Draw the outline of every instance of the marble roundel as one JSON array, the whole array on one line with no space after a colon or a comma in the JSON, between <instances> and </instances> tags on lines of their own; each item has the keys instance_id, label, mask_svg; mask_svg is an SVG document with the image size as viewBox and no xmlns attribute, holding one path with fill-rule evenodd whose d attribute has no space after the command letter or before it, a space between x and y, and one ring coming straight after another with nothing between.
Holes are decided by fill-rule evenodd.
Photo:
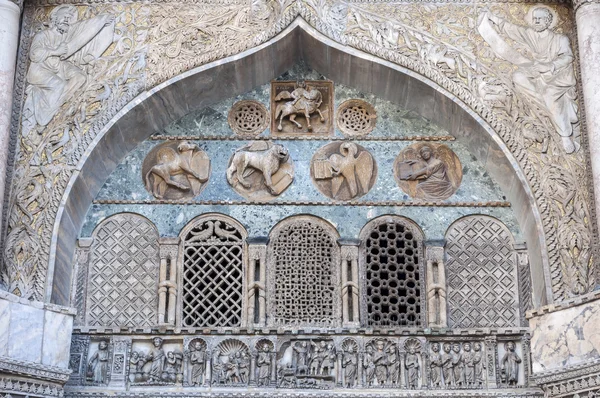
<instances>
[{"instance_id":1,"label":"marble roundel","mask_svg":"<svg viewBox=\"0 0 600 398\"><path fill-rule=\"evenodd\" d=\"M267 108L260 102L252 100L244 100L234 103L228 115L228 123L235 134L242 136L248 136L252 137L260 134L269 126L270 118Z\"/></svg>"}]
</instances>

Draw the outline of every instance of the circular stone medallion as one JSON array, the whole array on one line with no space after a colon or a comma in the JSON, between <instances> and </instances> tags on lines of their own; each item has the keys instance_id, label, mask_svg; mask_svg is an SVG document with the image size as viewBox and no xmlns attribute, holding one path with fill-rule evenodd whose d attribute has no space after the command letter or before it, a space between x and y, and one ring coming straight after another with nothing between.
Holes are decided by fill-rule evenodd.
<instances>
[{"instance_id":1,"label":"circular stone medallion","mask_svg":"<svg viewBox=\"0 0 600 398\"><path fill-rule=\"evenodd\" d=\"M199 195L206 185L211 171L211 165L208 155L195 144L188 141L167 141L152 148L143 161L142 170L143 182L146 188L155 198L160 199L172 200L189 199Z\"/></svg>"},{"instance_id":2,"label":"circular stone medallion","mask_svg":"<svg viewBox=\"0 0 600 398\"><path fill-rule=\"evenodd\" d=\"M344 135L352 137L368 135L375 128L377 116L376 112L373 106L364 100L356 99L351 99L342 103L338 108L336 118L338 128Z\"/></svg>"},{"instance_id":3,"label":"circular stone medallion","mask_svg":"<svg viewBox=\"0 0 600 398\"><path fill-rule=\"evenodd\" d=\"M311 176L316 187L326 196L335 200L346 201L356 199L368 193L375 183L377 176L377 166L374 158L365 148L352 142L331 142L318 150L314 155L311 161Z\"/></svg>"},{"instance_id":4,"label":"circular stone medallion","mask_svg":"<svg viewBox=\"0 0 600 398\"><path fill-rule=\"evenodd\" d=\"M232 107L228 115L228 123L236 135L252 137L261 134L269 125L270 119L268 110L262 103L252 100L243 100L235 103Z\"/></svg>"},{"instance_id":5,"label":"circular stone medallion","mask_svg":"<svg viewBox=\"0 0 600 398\"><path fill-rule=\"evenodd\" d=\"M430 143L416 143L402 150L396 158L394 165L394 176L400 188L412 198L417 199L437 201L447 199L456 192L462 180L462 165L456 154L446 145Z\"/></svg>"},{"instance_id":6,"label":"circular stone medallion","mask_svg":"<svg viewBox=\"0 0 600 398\"><path fill-rule=\"evenodd\" d=\"M227 180L234 190L244 197L254 201L269 201L280 195L293 182L294 172L292 160L287 149L281 145L266 141L253 141L235 151L229 162L226 176Z\"/></svg>"}]
</instances>

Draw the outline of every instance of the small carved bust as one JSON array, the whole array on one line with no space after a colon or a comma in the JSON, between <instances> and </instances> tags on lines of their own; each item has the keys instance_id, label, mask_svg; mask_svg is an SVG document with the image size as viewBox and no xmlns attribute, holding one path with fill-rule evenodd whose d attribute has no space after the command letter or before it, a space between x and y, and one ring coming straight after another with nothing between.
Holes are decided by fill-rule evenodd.
<instances>
[{"instance_id":1,"label":"small carved bust","mask_svg":"<svg viewBox=\"0 0 600 398\"><path fill-rule=\"evenodd\" d=\"M293 164L287 149L281 145L263 141L254 141L236 150L229 162L226 178L229 183L239 194L249 199L259 201L266 201L271 200L278 196L292 183L294 176Z\"/></svg>"},{"instance_id":2,"label":"small carved bust","mask_svg":"<svg viewBox=\"0 0 600 398\"><path fill-rule=\"evenodd\" d=\"M195 144L185 141L168 141L153 148L144 159L142 170L143 180L146 188L155 198L171 200L188 199L197 196L206 185L211 171L209 156Z\"/></svg>"},{"instance_id":3,"label":"small carved bust","mask_svg":"<svg viewBox=\"0 0 600 398\"><path fill-rule=\"evenodd\" d=\"M377 165L372 155L363 147L352 142L335 142L326 145L316 152L311 162L311 175L316 186L322 193L332 199L345 201L356 199L368 193L375 183L377 175Z\"/></svg>"},{"instance_id":4,"label":"small carved bust","mask_svg":"<svg viewBox=\"0 0 600 398\"><path fill-rule=\"evenodd\" d=\"M403 191L413 198L417 199L437 201L446 199L453 195L460 185L462 178L462 166L459 159L453 151L445 145L428 143L417 143L403 149L397 157L394 164L394 172L397 183Z\"/></svg>"}]
</instances>

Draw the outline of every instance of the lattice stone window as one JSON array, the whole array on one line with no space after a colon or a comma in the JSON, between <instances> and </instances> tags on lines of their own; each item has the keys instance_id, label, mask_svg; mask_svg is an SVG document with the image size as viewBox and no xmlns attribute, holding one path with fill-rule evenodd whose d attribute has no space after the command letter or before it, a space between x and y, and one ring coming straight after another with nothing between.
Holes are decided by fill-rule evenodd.
<instances>
[{"instance_id":1,"label":"lattice stone window","mask_svg":"<svg viewBox=\"0 0 600 398\"><path fill-rule=\"evenodd\" d=\"M368 223L361 232L360 264L361 272L364 276L362 286L363 297L362 308L362 322L368 326L383 327L405 326L416 327L423 325L424 296L422 283L424 271L423 258L423 236L418 226L411 221L401 217L393 216L383 216Z\"/></svg>"},{"instance_id":2,"label":"lattice stone window","mask_svg":"<svg viewBox=\"0 0 600 398\"><path fill-rule=\"evenodd\" d=\"M448 323L450 327L509 327L518 326L519 315L518 302L517 273L512 235L500 221L488 216L467 216L452 224L446 234L446 264Z\"/></svg>"},{"instance_id":3,"label":"lattice stone window","mask_svg":"<svg viewBox=\"0 0 600 398\"><path fill-rule=\"evenodd\" d=\"M245 240L247 236L243 227L236 221L228 217L214 214L202 216L191 222L182 232L183 242L183 269L180 286L182 286L181 298L182 318L182 326L189 327L232 327L241 326L243 321L244 286Z\"/></svg>"},{"instance_id":4,"label":"lattice stone window","mask_svg":"<svg viewBox=\"0 0 600 398\"><path fill-rule=\"evenodd\" d=\"M87 302L87 324L91 326L123 326L138 327L157 325L157 289L159 266L159 256L158 233L154 225L147 219L139 215L128 213L122 213L110 217L101 223L94 232L90 256L90 265L88 277Z\"/></svg>"},{"instance_id":5,"label":"lattice stone window","mask_svg":"<svg viewBox=\"0 0 600 398\"><path fill-rule=\"evenodd\" d=\"M306 216L295 216L281 222L271 231L268 249L268 321L270 325L292 326L309 325L313 326L334 327L340 325L340 281L339 270L340 256L337 241L339 237L337 232L330 224L316 217Z\"/></svg>"}]
</instances>

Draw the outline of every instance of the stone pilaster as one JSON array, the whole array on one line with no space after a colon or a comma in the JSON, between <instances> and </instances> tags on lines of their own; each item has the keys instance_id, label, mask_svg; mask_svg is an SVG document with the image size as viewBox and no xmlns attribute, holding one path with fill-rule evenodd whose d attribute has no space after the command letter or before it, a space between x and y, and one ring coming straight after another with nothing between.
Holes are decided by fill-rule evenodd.
<instances>
[{"instance_id":1,"label":"stone pilaster","mask_svg":"<svg viewBox=\"0 0 600 398\"><path fill-rule=\"evenodd\" d=\"M600 215L600 23L600 0L574 0L573 4L575 8L581 71L581 80L583 88L583 98L585 106L585 116L591 154L591 163L594 189L595 193L596 213ZM598 220L600 231L600 218Z\"/></svg>"},{"instance_id":2,"label":"stone pilaster","mask_svg":"<svg viewBox=\"0 0 600 398\"><path fill-rule=\"evenodd\" d=\"M0 0L0 215L2 214L2 208L4 201L3 197L5 190L10 133L13 91L17 51L19 40L19 35L20 3L6 0ZM2 220L0 216L0 231L2 231Z\"/></svg>"}]
</instances>

